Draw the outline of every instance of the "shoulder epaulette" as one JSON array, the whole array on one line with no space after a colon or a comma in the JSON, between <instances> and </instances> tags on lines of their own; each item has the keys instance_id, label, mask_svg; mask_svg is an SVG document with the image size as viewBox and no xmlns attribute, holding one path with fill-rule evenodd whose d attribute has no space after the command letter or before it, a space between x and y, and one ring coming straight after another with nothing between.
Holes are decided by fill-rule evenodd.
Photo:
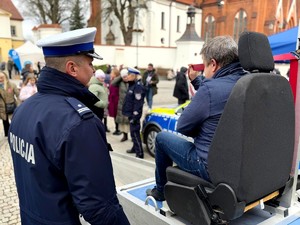
<instances>
[{"instance_id":1,"label":"shoulder epaulette","mask_svg":"<svg viewBox=\"0 0 300 225\"><path fill-rule=\"evenodd\" d=\"M94 116L93 112L81 102L75 98L71 97L67 97L65 100L71 105L73 109L75 109L82 119L86 119L90 118Z\"/></svg>"}]
</instances>

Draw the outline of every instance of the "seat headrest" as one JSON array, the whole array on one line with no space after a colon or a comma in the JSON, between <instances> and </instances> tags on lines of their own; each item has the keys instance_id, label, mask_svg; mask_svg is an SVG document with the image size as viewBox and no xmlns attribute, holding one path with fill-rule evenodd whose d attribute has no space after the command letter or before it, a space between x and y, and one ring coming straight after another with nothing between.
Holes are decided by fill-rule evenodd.
<instances>
[{"instance_id":1,"label":"seat headrest","mask_svg":"<svg viewBox=\"0 0 300 225\"><path fill-rule=\"evenodd\" d=\"M238 44L238 53L241 65L246 70L252 72L266 72L268 73L274 69L274 61L270 45L267 36L261 33L254 32L250 32L244 31L246 32L241 33Z\"/></svg>"}]
</instances>

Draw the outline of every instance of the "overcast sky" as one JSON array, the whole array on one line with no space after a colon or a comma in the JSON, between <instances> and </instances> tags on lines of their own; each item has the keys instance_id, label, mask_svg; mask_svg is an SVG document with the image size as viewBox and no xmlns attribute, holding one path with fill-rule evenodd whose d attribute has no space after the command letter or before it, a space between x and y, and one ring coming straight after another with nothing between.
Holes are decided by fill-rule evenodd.
<instances>
[{"instance_id":1,"label":"overcast sky","mask_svg":"<svg viewBox=\"0 0 300 225\"><path fill-rule=\"evenodd\" d=\"M32 40L33 38L33 34L32 29L34 26L38 26L39 24L34 20L24 16L25 15L22 15L21 4L20 3L24 0L12 0L12 1L23 17L23 19L24 19L22 23L23 31L24 38L27 40ZM68 24L62 24L63 30L66 29L68 29ZM89 7L89 1L87 0L85 0L85 7ZM86 21L89 17L89 14L86 14Z\"/></svg>"}]
</instances>

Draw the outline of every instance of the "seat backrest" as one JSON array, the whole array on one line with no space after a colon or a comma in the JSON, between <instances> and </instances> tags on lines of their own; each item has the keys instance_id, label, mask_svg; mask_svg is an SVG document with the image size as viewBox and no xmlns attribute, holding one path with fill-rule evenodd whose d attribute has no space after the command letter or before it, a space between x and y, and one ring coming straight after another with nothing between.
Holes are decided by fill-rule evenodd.
<instances>
[{"instance_id":1,"label":"seat backrest","mask_svg":"<svg viewBox=\"0 0 300 225\"><path fill-rule=\"evenodd\" d=\"M248 70L258 72L252 73L241 78L234 87L221 117L212 142L208 157L208 169L211 180L214 185L221 183L226 183L232 187L239 201L252 202L284 186L288 179L291 170L294 146L295 116L293 98L289 83L284 77L268 73L274 69L274 64L270 46L267 37L263 34L252 32L244 32L241 36L238 44L240 61L243 67Z\"/></svg>"}]
</instances>

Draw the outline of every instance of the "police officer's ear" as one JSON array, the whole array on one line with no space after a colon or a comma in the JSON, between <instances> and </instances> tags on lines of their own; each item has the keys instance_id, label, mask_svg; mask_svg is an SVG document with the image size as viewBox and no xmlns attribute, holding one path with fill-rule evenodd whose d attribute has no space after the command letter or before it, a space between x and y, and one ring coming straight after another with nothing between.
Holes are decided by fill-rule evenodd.
<instances>
[{"instance_id":1,"label":"police officer's ear","mask_svg":"<svg viewBox=\"0 0 300 225\"><path fill-rule=\"evenodd\" d=\"M66 73L74 77L78 76L77 75L78 68L77 64L73 61L72 60L68 60L65 65L66 71Z\"/></svg>"}]
</instances>

